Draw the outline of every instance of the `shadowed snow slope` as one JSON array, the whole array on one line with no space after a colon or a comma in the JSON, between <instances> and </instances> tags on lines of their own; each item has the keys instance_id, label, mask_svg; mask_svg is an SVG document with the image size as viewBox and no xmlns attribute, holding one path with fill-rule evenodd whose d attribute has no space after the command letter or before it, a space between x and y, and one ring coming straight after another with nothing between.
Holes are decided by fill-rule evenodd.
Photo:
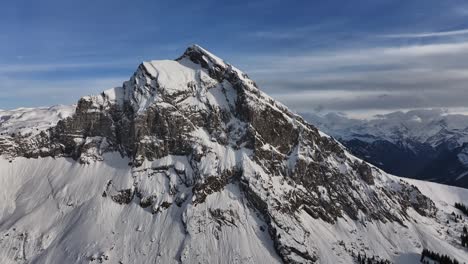
<instances>
[{"instance_id":1,"label":"shadowed snow slope","mask_svg":"<svg viewBox=\"0 0 468 264\"><path fill-rule=\"evenodd\" d=\"M120 87L92 96L83 97L78 103L74 114L33 135L19 137L6 134L0 137L0 242L0 263L9 263L327 263L353 263L358 253L400 263L413 263L424 246L467 261L466 250L459 246L458 237L463 223L446 223L450 217L452 200L466 199L466 192L421 182L409 183L389 175L351 155L338 143L259 90L246 74L198 46L192 46L176 61L154 61L142 63L132 77ZM444 204L445 193L452 193L448 201Z\"/></svg>"}]
</instances>

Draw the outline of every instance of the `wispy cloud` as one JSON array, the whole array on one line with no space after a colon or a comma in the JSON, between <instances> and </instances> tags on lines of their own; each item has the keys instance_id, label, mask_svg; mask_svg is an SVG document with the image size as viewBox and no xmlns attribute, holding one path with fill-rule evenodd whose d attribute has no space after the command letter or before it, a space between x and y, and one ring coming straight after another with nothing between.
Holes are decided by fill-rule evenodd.
<instances>
[{"instance_id":1,"label":"wispy cloud","mask_svg":"<svg viewBox=\"0 0 468 264\"><path fill-rule=\"evenodd\" d=\"M300 37L304 37L304 33L298 32L297 31L293 32L287 32L267 31L258 31L256 32L250 33L249 35L254 37L257 38L261 38L272 39L281 40L294 39Z\"/></svg>"},{"instance_id":2,"label":"wispy cloud","mask_svg":"<svg viewBox=\"0 0 468 264\"><path fill-rule=\"evenodd\" d=\"M357 48L324 52L308 52L292 56L284 55L261 56L245 58L250 61L247 71L260 85L265 91L294 109L302 112L311 111L315 108L323 108L329 111L360 111L384 109L388 111L403 108L446 107L463 107L468 99L468 42L420 45L399 45L369 48Z\"/></svg>"},{"instance_id":3,"label":"wispy cloud","mask_svg":"<svg viewBox=\"0 0 468 264\"><path fill-rule=\"evenodd\" d=\"M331 72L357 69L364 72L373 71L379 68L389 67L393 68L397 67L412 68L441 68L451 66L464 65L468 63L460 60L459 58L468 57L468 42L463 42L459 43L430 44L426 45L414 45L387 47L367 48L359 48L321 52L305 52L301 54L292 55L250 56L242 59L249 65L255 65L248 68L250 72L256 74L270 74L275 75L280 72L285 73L318 72Z\"/></svg>"},{"instance_id":4,"label":"wispy cloud","mask_svg":"<svg viewBox=\"0 0 468 264\"><path fill-rule=\"evenodd\" d=\"M78 99L85 95L97 94L104 90L119 86L129 77L125 76L115 76L104 78L92 78L88 77L66 80L37 80L23 79L0 77L0 105L2 109L14 108L18 106L18 101L20 106L44 106L44 102L48 102L47 105L54 104L72 104L76 103Z\"/></svg>"},{"instance_id":5,"label":"wispy cloud","mask_svg":"<svg viewBox=\"0 0 468 264\"><path fill-rule=\"evenodd\" d=\"M453 14L460 16L468 16L468 6L466 5L457 5L453 7L452 10L451 10Z\"/></svg>"},{"instance_id":6,"label":"wispy cloud","mask_svg":"<svg viewBox=\"0 0 468 264\"><path fill-rule=\"evenodd\" d=\"M334 28L337 28L345 22L342 20L334 20L332 21L326 21L319 23L311 25L299 27L294 27L279 29L260 30L249 33L248 32L248 36L258 39L283 40L289 40L309 38L322 38L321 34L316 34L329 31Z\"/></svg>"},{"instance_id":7,"label":"wispy cloud","mask_svg":"<svg viewBox=\"0 0 468 264\"><path fill-rule=\"evenodd\" d=\"M330 91L322 90L322 91L287 93L273 94L273 97L288 105L297 111L304 112L308 112L318 108L327 111L367 111L379 109L389 111L393 111L401 109L430 108L458 108L466 106L466 102L468 99L468 92L454 93L449 93L444 90L431 90L423 92L407 91L391 91L383 92L378 90L374 91L360 91L340 90Z\"/></svg>"},{"instance_id":8,"label":"wispy cloud","mask_svg":"<svg viewBox=\"0 0 468 264\"><path fill-rule=\"evenodd\" d=\"M445 31L433 32L412 33L394 34L382 35L382 37L389 38L417 38L438 37L454 36L461 35L467 35L468 33L468 29L462 29L460 30Z\"/></svg>"},{"instance_id":9,"label":"wispy cloud","mask_svg":"<svg viewBox=\"0 0 468 264\"><path fill-rule=\"evenodd\" d=\"M102 61L96 62L74 63L69 63L65 62L57 63L46 63L42 64L34 63L10 64L0 64L0 74L11 73L41 72L44 72L60 70L81 69L93 69L102 68L106 69L124 67L134 66L136 68L137 65L135 60L117 60L113 61Z\"/></svg>"}]
</instances>

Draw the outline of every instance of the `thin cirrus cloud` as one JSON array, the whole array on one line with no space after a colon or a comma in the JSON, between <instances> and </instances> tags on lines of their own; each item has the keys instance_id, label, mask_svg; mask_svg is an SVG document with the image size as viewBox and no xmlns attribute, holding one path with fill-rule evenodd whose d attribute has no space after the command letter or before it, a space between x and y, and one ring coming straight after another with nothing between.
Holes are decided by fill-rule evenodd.
<instances>
[{"instance_id":1,"label":"thin cirrus cloud","mask_svg":"<svg viewBox=\"0 0 468 264\"><path fill-rule=\"evenodd\" d=\"M75 104L77 99L85 95L94 94L113 87L120 86L123 82L129 78L128 74L122 75L118 72L132 72L126 69L136 68L137 64L131 61L121 60L109 60L105 61L85 62L32 63L0 64L0 109L10 109L18 107L18 102L21 102L20 107L41 106L47 106L53 104ZM89 74L95 72L97 74Z\"/></svg>"},{"instance_id":2,"label":"thin cirrus cloud","mask_svg":"<svg viewBox=\"0 0 468 264\"><path fill-rule=\"evenodd\" d=\"M109 89L115 87L120 86L127 78L123 76L122 77L116 76L112 77L92 78L86 77L64 80L36 80L32 81L27 79L13 78L9 78L0 76L0 82L2 85L2 89L0 89L0 109L9 109L17 107L16 101L21 100L25 106L47 106L42 103L52 100L64 104L72 104L76 103L76 99L82 96L96 93L96 91Z\"/></svg>"},{"instance_id":3,"label":"thin cirrus cloud","mask_svg":"<svg viewBox=\"0 0 468 264\"><path fill-rule=\"evenodd\" d=\"M365 47L316 53L305 53L294 55L251 56L244 59L252 64L257 62L258 66L250 70L253 72L268 72L273 71L292 72L316 70L325 70L331 68L335 69L348 66L382 65L399 64L406 65L410 63L413 65L420 64L424 64L430 67L436 66L436 64L431 65L427 65L427 62L434 62L443 63L449 61L453 64L463 56L468 55L468 42L463 42L459 43L430 44L424 45L412 45L389 47L385 47L369 48ZM441 57L444 59L440 62Z\"/></svg>"},{"instance_id":4,"label":"thin cirrus cloud","mask_svg":"<svg viewBox=\"0 0 468 264\"><path fill-rule=\"evenodd\" d=\"M338 27L342 26L346 22L341 19L336 19L332 21L326 21L319 23L307 26L298 27L285 29L281 30L265 30L255 31L247 34L247 36L257 39L280 40L286 40L309 39L313 39L320 38L316 35L326 30L334 30Z\"/></svg>"},{"instance_id":5,"label":"thin cirrus cloud","mask_svg":"<svg viewBox=\"0 0 468 264\"><path fill-rule=\"evenodd\" d=\"M122 67L126 66L131 65L132 61L127 60L127 61L122 60L118 61L104 61L98 62L76 63L48 63L42 64L38 63L20 64L0 64L0 74L22 73L33 72L48 72L60 70L78 70L82 69L109 68L114 67L117 65L122 65Z\"/></svg>"},{"instance_id":6,"label":"thin cirrus cloud","mask_svg":"<svg viewBox=\"0 0 468 264\"><path fill-rule=\"evenodd\" d=\"M468 98L468 42L455 42L420 45L400 45L368 48L362 47L331 52L311 53L289 56L285 55L261 56L250 58L251 62L248 71L268 93L297 111L304 112L313 111L317 109L324 111L367 112L372 113L379 110L392 111L402 109L443 107L448 108L457 108L464 107Z\"/></svg>"},{"instance_id":7,"label":"thin cirrus cloud","mask_svg":"<svg viewBox=\"0 0 468 264\"><path fill-rule=\"evenodd\" d=\"M382 35L382 37L391 38L417 38L438 37L445 37L449 36L466 35L468 34L468 29L463 29L459 30L445 31L435 32L431 32L415 33L395 34Z\"/></svg>"}]
</instances>

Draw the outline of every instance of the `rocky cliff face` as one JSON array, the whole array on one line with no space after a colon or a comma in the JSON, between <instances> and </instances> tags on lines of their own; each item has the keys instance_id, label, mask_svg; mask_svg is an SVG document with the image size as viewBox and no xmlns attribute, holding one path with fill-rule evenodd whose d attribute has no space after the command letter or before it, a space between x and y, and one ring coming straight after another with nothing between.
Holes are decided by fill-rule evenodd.
<instances>
[{"instance_id":1,"label":"rocky cliff face","mask_svg":"<svg viewBox=\"0 0 468 264\"><path fill-rule=\"evenodd\" d=\"M133 76L120 87L106 91L99 95L81 98L74 114L59 121L55 126L29 137L4 136L0 142L0 154L11 158L18 157L70 157L85 165L105 161L107 153L117 153L129 159L128 167L133 171L130 184L124 186L111 178L102 188L102 198L126 206L134 201L144 210L155 215L179 206L186 233L194 237L204 229L204 221L211 218L218 226L213 235L219 240L223 226L236 226L242 221L238 211L231 208L212 208L205 212L197 209L206 207L208 198L232 185L239 186L239 197L245 197L249 206L267 226L261 226L268 233L280 258L287 263L313 263L319 259L319 250L312 242L311 230L301 217L304 213L312 218L332 224L343 218L352 221L390 223L406 226L413 218L408 211L416 211L420 216L435 217L437 210L433 202L419 192L417 188L395 178L390 177L378 169L350 155L341 145L259 90L256 85L247 75L198 46L192 46L176 61L152 61L141 64ZM183 261L184 255L180 252L178 261Z\"/></svg>"}]
</instances>

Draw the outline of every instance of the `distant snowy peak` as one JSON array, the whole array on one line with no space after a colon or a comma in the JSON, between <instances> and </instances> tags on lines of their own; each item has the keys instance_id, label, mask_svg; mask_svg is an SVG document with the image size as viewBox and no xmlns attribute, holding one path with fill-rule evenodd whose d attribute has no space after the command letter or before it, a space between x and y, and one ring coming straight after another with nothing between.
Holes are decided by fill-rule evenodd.
<instances>
[{"instance_id":1,"label":"distant snowy peak","mask_svg":"<svg viewBox=\"0 0 468 264\"><path fill-rule=\"evenodd\" d=\"M337 138L348 140L356 138L367 142L371 142L377 140L386 140L395 143L401 143L409 140L429 144L434 147L449 142L453 147L457 147L468 141L468 116L462 115L448 114L444 111L439 109L434 109L430 110L414 110L406 112L395 112L383 115L376 115L373 119L367 120L362 120L354 119L335 113L330 113L323 116L315 114L305 114L306 119L321 129Z\"/></svg>"},{"instance_id":2,"label":"distant snowy peak","mask_svg":"<svg viewBox=\"0 0 468 264\"><path fill-rule=\"evenodd\" d=\"M383 115L377 115L374 119L368 120L352 119L338 113L330 113L323 116L314 114L304 114L305 118L320 129L332 135L339 140L354 154L390 173L411 178L424 179L457 186L468 188L468 139L468 116L449 114L442 110L435 109L431 110L416 110L405 112L396 112Z\"/></svg>"},{"instance_id":3,"label":"distant snowy peak","mask_svg":"<svg viewBox=\"0 0 468 264\"><path fill-rule=\"evenodd\" d=\"M0 110L0 133L9 134L17 133L26 134L36 134L56 125L61 120L71 116L74 114L76 106L74 105L66 106L68 105L56 105L58 106L35 108L22 108L11 110Z\"/></svg>"}]
</instances>

